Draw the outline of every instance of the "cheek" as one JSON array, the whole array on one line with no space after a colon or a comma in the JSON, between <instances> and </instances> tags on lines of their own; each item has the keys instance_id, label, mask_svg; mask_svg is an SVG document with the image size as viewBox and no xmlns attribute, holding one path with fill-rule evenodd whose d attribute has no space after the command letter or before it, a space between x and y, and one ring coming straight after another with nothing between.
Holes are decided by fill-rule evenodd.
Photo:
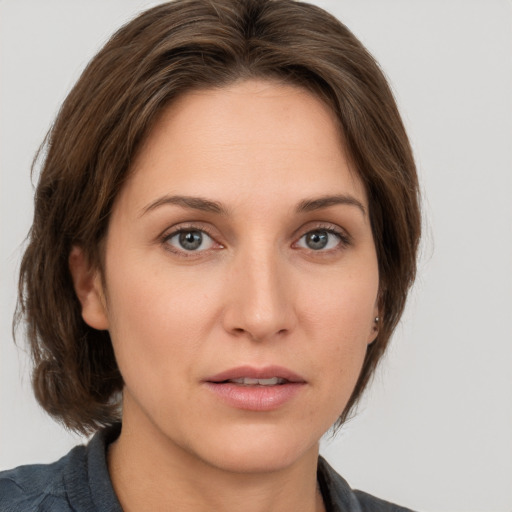
<instances>
[{"instance_id":1,"label":"cheek","mask_svg":"<svg viewBox=\"0 0 512 512\"><path fill-rule=\"evenodd\" d=\"M342 339L356 343L362 341L366 344L368 335L373 325L373 319L375 315L378 291L378 272L372 272L370 267L368 272L364 275L336 273L328 276L315 286L303 291L302 296L304 314L308 319L308 323L313 329L335 333Z\"/></svg>"},{"instance_id":2,"label":"cheek","mask_svg":"<svg viewBox=\"0 0 512 512\"><path fill-rule=\"evenodd\" d=\"M145 266L138 266L138 272L133 272L131 279L126 279L128 265L119 265L110 271L108 287L109 292L108 305L111 337L121 371L128 371L129 366L136 366L141 369L145 365L152 369L148 374L153 374L155 369L161 367L184 367L176 362L187 361L205 338L215 319L217 305L215 284L204 280L187 278L178 271L169 276L162 272L140 271Z\"/></svg>"},{"instance_id":3,"label":"cheek","mask_svg":"<svg viewBox=\"0 0 512 512\"><path fill-rule=\"evenodd\" d=\"M373 328L373 322L378 291L378 274L374 272L363 277L354 275L350 278L333 276L325 282L325 286L316 288L317 293L304 295L304 324L306 331L306 337L314 343L316 364L319 374L329 374L329 378L325 381L329 387L330 391L338 396L340 403L347 400L356 382L362 367Z\"/></svg>"}]
</instances>

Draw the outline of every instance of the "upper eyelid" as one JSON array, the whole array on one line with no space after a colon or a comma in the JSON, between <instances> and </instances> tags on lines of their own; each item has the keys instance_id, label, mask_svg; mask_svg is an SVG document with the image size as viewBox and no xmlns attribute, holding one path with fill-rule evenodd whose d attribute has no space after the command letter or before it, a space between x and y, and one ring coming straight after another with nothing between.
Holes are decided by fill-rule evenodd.
<instances>
[{"instance_id":1,"label":"upper eyelid","mask_svg":"<svg viewBox=\"0 0 512 512\"><path fill-rule=\"evenodd\" d=\"M203 227L199 227L195 225L183 226L178 225L167 229L163 233L158 239L160 244L164 246L165 250L181 257L192 258L199 258L206 253L220 248L224 248L223 244L218 242L216 238ZM189 251L184 248L180 248L169 242L171 240L182 232L190 232L192 231L199 231L206 235L210 239L214 246L216 245L219 247L210 247L200 250L193 250Z\"/></svg>"},{"instance_id":2,"label":"upper eyelid","mask_svg":"<svg viewBox=\"0 0 512 512\"><path fill-rule=\"evenodd\" d=\"M337 224L329 222L315 222L313 221L302 226L294 232L293 237L299 239L306 234L312 231L321 230L325 230L335 234L346 240L351 241L352 237L348 231Z\"/></svg>"},{"instance_id":3,"label":"upper eyelid","mask_svg":"<svg viewBox=\"0 0 512 512\"><path fill-rule=\"evenodd\" d=\"M346 247L350 246L352 242L351 238L338 230L334 230L326 228L320 228L316 229L306 230L303 235L298 238L292 245L297 246L305 236L309 233L317 231L325 231L330 234L338 238L337 248ZM320 253L324 252L328 252L336 249L336 248L332 248L325 251L319 250L314 250L314 252Z\"/></svg>"},{"instance_id":4,"label":"upper eyelid","mask_svg":"<svg viewBox=\"0 0 512 512\"><path fill-rule=\"evenodd\" d=\"M165 229L160 236L160 238L169 238L181 232L192 231L199 231L203 232L215 240L215 236L212 229L207 225L201 222L197 222L191 221L192 222L179 223Z\"/></svg>"},{"instance_id":5,"label":"upper eyelid","mask_svg":"<svg viewBox=\"0 0 512 512\"><path fill-rule=\"evenodd\" d=\"M194 222L190 223L184 222L186 223L179 224L169 227L165 230L157 237L157 241L161 244L167 246L173 246L169 241L182 232L195 231L199 231L203 233L212 240L213 244L219 246L216 248L224 248L224 244L218 241L218 237L213 234L209 228L204 226L201 222L198 223ZM186 255L189 252L184 249L175 248L172 252L181 252ZM204 252L210 251L215 248L211 247L210 248L195 252L196 256ZM189 253L192 255L193 251Z\"/></svg>"},{"instance_id":6,"label":"upper eyelid","mask_svg":"<svg viewBox=\"0 0 512 512\"><path fill-rule=\"evenodd\" d=\"M195 231L200 232L207 235L211 239L215 240L214 238L209 232L202 228L179 228L174 230L173 230L168 233L164 233L163 238L168 239L172 238L181 233L193 232Z\"/></svg>"}]
</instances>

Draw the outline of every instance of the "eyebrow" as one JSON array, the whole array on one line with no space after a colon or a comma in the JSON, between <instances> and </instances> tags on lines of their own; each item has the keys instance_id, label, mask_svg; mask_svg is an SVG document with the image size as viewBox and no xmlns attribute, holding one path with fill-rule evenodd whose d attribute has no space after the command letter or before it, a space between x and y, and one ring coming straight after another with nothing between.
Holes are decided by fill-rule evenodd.
<instances>
[{"instance_id":1,"label":"eyebrow","mask_svg":"<svg viewBox=\"0 0 512 512\"><path fill-rule=\"evenodd\" d=\"M360 201L351 195L339 194L341 195L328 195L313 199L305 200L300 202L297 208L297 212L301 213L304 212L309 212L337 205L345 205L354 206L361 210L363 216L366 216L366 209Z\"/></svg>"},{"instance_id":2,"label":"eyebrow","mask_svg":"<svg viewBox=\"0 0 512 512\"><path fill-rule=\"evenodd\" d=\"M185 208L211 213L226 215L228 211L218 202L198 197L177 195L173 196L166 195L152 202L142 209L141 216L163 205L176 205Z\"/></svg>"},{"instance_id":3,"label":"eyebrow","mask_svg":"<svg viewBox=\"0 0 512 512\"><path fill-rule=\"evenodd\" d=\"M199 197L176 195L173 196L165 195L152 202L142 209L141 216L164 205L176 205L184 208L223 215L227 215L227 210L221 203L203 198ZM342 194L338 195L330 195L317 198L303 200L297 206L296 211L299 213L305 213L337 205L345 205L354 206L361 210L363 216L366 216L366 210L362 203L354 197L349 195Z\"/></svg>"}]
</instances>

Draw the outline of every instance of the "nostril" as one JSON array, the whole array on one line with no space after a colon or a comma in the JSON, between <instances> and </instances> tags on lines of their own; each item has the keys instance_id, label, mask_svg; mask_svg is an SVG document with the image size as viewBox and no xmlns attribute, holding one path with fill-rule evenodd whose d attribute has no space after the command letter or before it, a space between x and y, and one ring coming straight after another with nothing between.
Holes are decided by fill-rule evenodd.
<instances>
[{"instance_id":1,"label":"nostril","mask_svg":"<svg viewBox=\"0 0 512 512\"><path fill-rule=\"evenodd\" d=\"M255 340L261 340L270 336L270 334L252 333L251 330L246 329L239 327L235 327L231 329L232 334L239 336L247 336ZM275 331L274 336L278 336L280 337L286 335L290 330L286 328Z\"/></svg>"}]
</instances>

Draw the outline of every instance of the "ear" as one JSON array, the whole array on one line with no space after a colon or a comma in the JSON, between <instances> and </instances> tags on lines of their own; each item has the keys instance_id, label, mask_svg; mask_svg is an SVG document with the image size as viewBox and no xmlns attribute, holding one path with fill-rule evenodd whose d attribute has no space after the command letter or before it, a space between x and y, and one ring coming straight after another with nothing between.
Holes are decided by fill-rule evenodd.
<instances>
[{"instance_id":1,"label":"ear","mask_svg":"<svg viewBox=\"0 0 512 512\"><path fill-rule=\"evenodd\" d=\"M376 305L373 312L372 323L370 331L368 338L367 344L370 345L374 342L378 335L381 320L380 318L379 309L378 305Z\"/></svg>"},{"instance_id":2,"label":"ear","mask_svg":"<svg viewBox=\"0 0 512 512\"><path fill-rule=\"evenodd\" d=\"M89 326L99 330L107 330L109 326L105 297L101 276L99 270L91 266L81 247L77 246L73 246L69 256L68 263L74 286L75 292L81 304L82 310L82 318Z\"/></svg>"}]
</instances>

